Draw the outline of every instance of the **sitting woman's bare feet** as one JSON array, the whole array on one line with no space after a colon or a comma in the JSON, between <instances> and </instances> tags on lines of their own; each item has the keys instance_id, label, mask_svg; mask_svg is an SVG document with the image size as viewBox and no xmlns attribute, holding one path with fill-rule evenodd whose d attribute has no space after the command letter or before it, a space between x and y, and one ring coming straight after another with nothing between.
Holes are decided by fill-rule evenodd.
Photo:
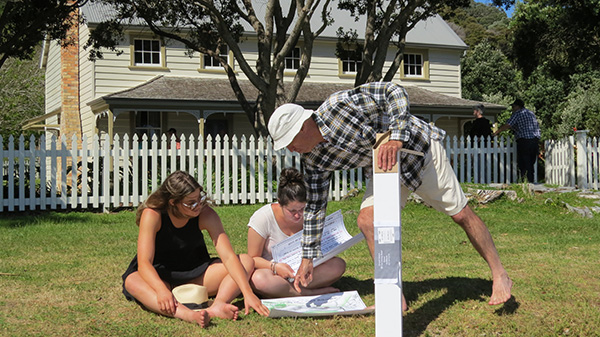
<instances>
[{"instance_id":1,"label":"sitting woman's bare feet","mask_svg":"<svg viewBox=\"0 0 600 337\"><path fill-rule=\"evenodd\" d=\"M238 312L239 310L237 306L225 302L219 301L215 301L210 307L206 309L210 318L216 317L226 319L236 320L238 317Z\"/></svg>"},{"instance_id":2,"label":"sitting woman's bare feet","mask_svg":"<svg viewBox=\"0 0 600 337\"><path fill-rule=\"evenodd\" d=\"M207 327L210 321L210 317L208 312L205 310L202 310L198 311L193 311L193 315L192 315L194 322L195 322L203 328Z\"/></svg>"},{"instance_id":3,"label":"sitting woman's bare feet","mask_svg":"<svg viewBox=\"0 0 600 337\"><path fill-rule=\"evenodd\" d=\"M178 308L175 317L181 318L183 320L188 322L195 323L204 328L208 326L210 322L210 317L209 313L205 310L194 311L187 308L182 309Z\"/></svg>"}]
</instances>

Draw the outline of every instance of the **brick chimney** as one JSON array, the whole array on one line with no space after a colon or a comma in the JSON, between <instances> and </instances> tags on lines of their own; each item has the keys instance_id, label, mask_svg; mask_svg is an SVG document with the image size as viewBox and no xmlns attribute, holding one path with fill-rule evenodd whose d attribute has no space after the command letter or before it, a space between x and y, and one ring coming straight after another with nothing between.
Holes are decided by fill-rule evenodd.
<instances>
[{"instance_id":1,"label":"brick chimney","mask_svg":"<svg viewBox=\"0 0 600 337\"><path fill-rule=\"evenodd\" d=\"M76 9L68 20L72 20L73 24L67 33L66 39L63 43L61 50L61 108L62 106L60 121L60 135L66 135L68 146L70 148L72 135L76 135L78 139L78 147L81 147L82 130L80 108L80 92L79 69L79 9Z\"/></svg>"}]
</instances>

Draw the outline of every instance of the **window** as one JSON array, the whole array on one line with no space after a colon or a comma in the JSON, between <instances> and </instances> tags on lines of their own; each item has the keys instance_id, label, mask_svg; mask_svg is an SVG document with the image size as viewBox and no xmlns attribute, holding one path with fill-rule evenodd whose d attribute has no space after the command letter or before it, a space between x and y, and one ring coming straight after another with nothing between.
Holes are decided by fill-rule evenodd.
<instances>
[{"instance_id":1,"label":"window","mask_svg":"<svg viewBox=\"0 0 600 337\"><path fill-rule=\"evenodd\" d=\"M153 135L157 135L159 138L161 134L161 113L156 111L137 111L135 118L135 132L141 141L143 135L146 134L149 140L151 140Z\"/></svg>"},{"instance_id":2,"label":"window","mask_svg":"<svg viewBox=\"0 0 600 337\"><path fill-rule=\"evenodd\" d=\"M406 80L429 80L429 63L428 50L424 49L407 49L404 53L400 70L400 75L401 79Z\"/></svg>"},{"instance_id":3,"label":"window","mask_svg":"<svg viewBox=\"0 0 600 337\"><path fill-rule=\"evenodd\" d=\"M345 74L356 74L361 65L362 61L352 59L348 57L348 58L342 60L342 72Z\"/></svg>"},{"instance_id":4,"label":"window","mask_svg":"<svg viewBox=\"0 0 600 337\"><path fill-rule=\"evenodd\" d=\"M161 44L159 40L149 39L134 39L134 43L133 47L134 51L134 57L133 66L162 66L163 63L161 58L162 52Z\"/></svg>"},{"instance_id":5,"label":"window","mask_svg":"<svg viewBox=\"0 0 600 337\"><path fill-rule=\"evenodd\" d=\"M300 55L301 55L299 47L295 47L285 58L285 70L298 70L300 66Z\"/></svg>"},{"instance_id":6,"label":"window","mask_svg":"<svg viewBox=\"0 0 600 337\"><path fill-rule=\"evenodd\" d=\"M215 57L209 56L211 55L204 54L203 58L203 62L204 62L202 66L204 69L217 69L215 68L221 69L222 67L218 59ZM226 60L226 63L229 63L229 54L228 47L226 46L221 46L221 51L219 55Z\"/></svg>"},{"instance_id":7,"label":"window","mask_svg":"<svg viewBox=\"0 0 600 337\"><path fill-rule=\"evenodd\" d=\"M404 76L407 77L423 77L423 54L409 54L405 53L403 62Z\"/></svg>"},{"instance_id":8,"label":"window","mask_svg":"<svg viewBox=\"0 0 600 337\"><path fill-rule=\"evenodd\" d=\"M342 76L343 74L352 75L356 75L361 66L362 62L362 52L358 49L348 49L337 53L340 60L340 69Z\"/></svg>"}]
</instances>

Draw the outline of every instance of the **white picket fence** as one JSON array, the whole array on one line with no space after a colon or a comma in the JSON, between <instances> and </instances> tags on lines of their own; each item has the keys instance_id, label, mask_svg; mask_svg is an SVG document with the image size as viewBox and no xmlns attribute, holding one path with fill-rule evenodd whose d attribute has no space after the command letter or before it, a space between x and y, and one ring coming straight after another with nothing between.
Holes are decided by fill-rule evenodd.
<instances>
[{"instance_id":1,"label":"white picket fence","mask_svg":"<svg viewBox=\"0 0 600 337\"><path fill-rule=\"evenodd\" d=\"M595 137L593 138L587 137L587 131L576 131L575 136L571 136L558 140L545 141L545 182L549 184L564 186L577 187L581 189L592 189L596 190L600 189L600 140Z\"/></svg>"},{"instance_id":2,"label":"white picket fence","mask_svg":"<svg viewBox=\"0 0 600 337\"><path fill-rule=\"evenodd\" d=\"M300 156L287 150L273 151L271 138L233 137L198 139L182 137L178 150L174 139L167 141L166 137L149 139L116 135L112 141L107 137L100 139L95 135L90 142L85 136L80 143L74 137L68 142L64 136L60 140L30 137L27 149L23 136L19 137L16 145L13 137L9 138L7 149L0 149L2 167L3 185L0 189L1 212L56 209L97 209L106 210L122 207L136 207L157 187L168 174L176 170L185 170L194 176L217 204L267 203L276 199L276 188L277 178L283 167L295 167L300 169ZM517 181L516 160L516 144L509 139L499 138L469 140L453 138L445 140L444 145L455 172L461 182L490 183L513 183ZM360 169L335 172L330 185L330 199L339 200L355 189L362 189L365 183L365 173ZM586 171L596 178L594 187L598 189L598 147L596 141L595 154L589 154L597 162ZM566 164L557 164L555 169L569 171ZM568 184L575 180L557 178L551 181L563 181ZM549 173L546 165L546 176L554 176L554 172Z\"/></svg>"},{"instance_id":3,"label":"white picket fence","mask_svg":"<svg viewBox=\"0 0 600 337\"><path fill-rule=\"evenodd\" d=\"M161 140L154 136L149 142L145 135L140 141L136 135L130 140L127 134L122 139L117 134L111 143L108 136L101 140L96 136L90 141L84 136L80 145L75 137L68 143L64 136L58 143L53 136L47 145L44 137L36 139L32 136L26 149L24 137L19 137L17 147L11 136L6 149L1 149L3 186L0 190L1 211L15 211L78 208L110 209L120 207L138 206L162 181L168 174L177 170L185 170L195 177L217 204L267 203L276 199L276 181L282 169L286 167L300 168L300 156L287 150L273 151L271 139L257 138L218 137L213 141L209 135L206 140L181 137L180 148L176 149L175 139L168 141L164 135ZM352 170L334 173L330 188L330 197L338 201L351 190L364 188L363 169Z\"/></svg>"}]
</instances>

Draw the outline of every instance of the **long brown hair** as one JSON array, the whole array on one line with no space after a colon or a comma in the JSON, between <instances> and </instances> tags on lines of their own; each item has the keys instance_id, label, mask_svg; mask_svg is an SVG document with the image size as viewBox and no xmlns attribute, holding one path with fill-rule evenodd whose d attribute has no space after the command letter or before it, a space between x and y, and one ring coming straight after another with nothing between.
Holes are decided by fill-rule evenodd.
<instances>
[{"instance_id":1,"label":"long brown hair","mask_svg":"<svg viewBox=\"0 0 600 337\"><path fill-rule=\"evenodd\" d=\"M200 189L201 195L203 192L203 188L191 175L184 171L175 171L168 176L158 189L151 194L138 209L136 215L136 224L139 226L142 213L143 213L144 209L149 208L159 211L162 213L170 210L175 216L181 216L180 212L175 206L170 204L169 201L173 200L175 205L188 195L195 191L196 189Z\"/></svg>"},{"instance_id":2,"label":"long brown hair","mask_svg":"<svg viewBox=\"0 0 600 337\"><path fill-rule=\"evenodd\" d=\"M296 168L286 168L282 170L279 180L277 196L280 205L285 206L291 202L296 201L305 203L307 199L307 193L306 184L303 175Z\"/></svg>"}]
</instances>

